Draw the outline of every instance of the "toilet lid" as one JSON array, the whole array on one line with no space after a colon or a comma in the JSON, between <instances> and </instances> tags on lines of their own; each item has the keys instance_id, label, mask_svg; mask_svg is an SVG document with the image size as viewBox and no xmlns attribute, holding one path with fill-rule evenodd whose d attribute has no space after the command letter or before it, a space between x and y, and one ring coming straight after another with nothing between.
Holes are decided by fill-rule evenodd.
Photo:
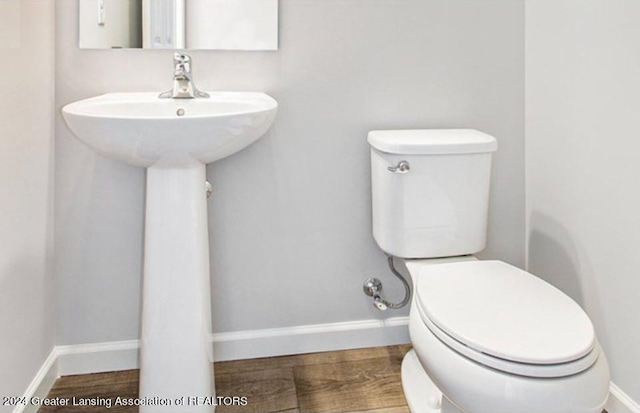
<instances>
[{"instance_id":1,"label":"toilet lid","mask_svg":"<svg viewBox=\"0 0 640 413\"><path fill-rule=\"evenodd\" d=\"M477 351L502 359L521 363L540 364L554 364L571 362L587 355L595 346L595 334L591 321L581 307L559 290L542 280L522 270L500 261L476 261L434 265L423 268L419 273L416 295L424 316L450 337Z\"/></svg>"}]
</instances>

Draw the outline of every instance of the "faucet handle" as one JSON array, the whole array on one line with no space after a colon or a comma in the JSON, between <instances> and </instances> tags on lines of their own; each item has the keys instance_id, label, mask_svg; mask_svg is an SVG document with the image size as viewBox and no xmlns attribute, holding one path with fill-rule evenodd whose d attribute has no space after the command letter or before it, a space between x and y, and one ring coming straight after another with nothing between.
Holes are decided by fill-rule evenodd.
<instances>
[{"instance_id":1,"label":"faucet handle","mask_svg":"<svg viewBox=\"0 0 640 413\"><path fill-rule=\"evenodd\" d=\"M175 52L174 55L174 62L177 63L190 63L191 59L189 55L178 52Z\"/></svg>"},{"instance_id":2,"label":"faucet handle","mask_svg":"<svg viewBox=\"0 0 640 413\"><path fill-rule=\"evenodd\" d=\"M191 72L191 58L189 55L177 52L175 53L174 54L174 63L175 69L176 71L180 70L182 71Z\"/></svg>"},{"instance_id":3,"label":"faucet handle","mask_svg":"<svg viewBox=\"0 0 640 413\"><path fill-rule=\"evenodd\" d=\"M173 88L165 92L160 93L158 97L162 99L167 98L179 99L190 98L207 98L211 97L208 93L200 91L193 82L191 71L191 57L186 54L178 52L174 52L174 83Z\"/></svg>"}]
</instances>

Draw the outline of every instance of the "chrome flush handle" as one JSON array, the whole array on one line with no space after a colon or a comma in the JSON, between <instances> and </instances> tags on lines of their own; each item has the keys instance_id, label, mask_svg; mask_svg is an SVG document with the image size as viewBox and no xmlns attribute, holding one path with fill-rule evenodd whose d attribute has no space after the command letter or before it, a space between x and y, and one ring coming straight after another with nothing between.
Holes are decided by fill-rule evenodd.
<instances>
[{"instance_id":1,"label":"chrome flush handle","mask_svg":"<svg viewBox=\"0 0 640 413\"><path fill-rule=\"evenodd\" d=\"M408 161L404 160L399 162L396 166L391 166L387 169L391 172L399 174L405 174L409 172L410 170L410 165Z\"/></svg>"}]
</instances>

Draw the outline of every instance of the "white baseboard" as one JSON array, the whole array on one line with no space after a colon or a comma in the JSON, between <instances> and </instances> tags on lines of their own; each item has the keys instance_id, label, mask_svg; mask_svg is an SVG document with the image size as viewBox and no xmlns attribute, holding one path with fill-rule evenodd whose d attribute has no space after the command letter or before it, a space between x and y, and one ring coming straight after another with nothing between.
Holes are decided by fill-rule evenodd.
<instances>
[{"instance_id":1,"label":"white baseboard","mask_svg":"<svg viewBox=\"0 0 640 413\"><path fill-rule=\"evenodd\" d=\"M88 344L61 346L56 347L58 355L58 371L61 376L80 374L85 374L101 372L126 370L139 368L139 349L140 345L139 340Z\"/></svg>"},{"instance_id":2,"label":"white baseboard","mask_svg":"<svg viewBox=\"0 0 640 413\"><path fill-rule=\"evenodd\" d=\"M222 361L287 355L368 347L373 347L409 343L408 317L398 317L384 320L369 320L257 330L215 334L209 338L214 346L215 361ZM44 398L48 394L57 378L61 376L133 369L139 368L139 340L60 346L54 348L24 394L27 400L36 397ZM16 406L12 413L36 413L39 406L25 405Z\"/></svg>"},{"instance_id":3,"label":"white baseboard","mask_svg":"<svg viewBox=\"0 0 640 413\"><path fill-rule=\"evenodd\" d=\"M397 317L384 320L369 320L278 328L213 334L210 338L213 344L215 361L221 361L266 357L380 346L409 343L408 327L408 317ZM69 375L135 369L139 367L139 340L63 346L56 347L58 357L58 370L60 375Z\"/></svg>"},{"instance_id":4,"label":"white baseboard","mask_svg":"<svg viewBox=\"0 0 640 413\"><path fill-rule=\"evenodd\" d=\"M39 370L23 395L26 400L29 401L34 397L43 398L49 393L59 375L57 368L57 352L55 347L49 355ZM13 413L37 413L39 406L29 404L25 405L19 404L14 408Z\"/></svg>"},{"instance_id":5,"label":"white baseboard","mask_svg":"<svg viewBox=\"0 0 640 413\"><path fill-rule=\"evenodd\" d=\"M607 404L606 409L608 413L640 413L640 406L632 399L618 387L613 383L611 383L610 388L610 396Z\"/></svg>"},{"instance_id":6,"label":"white baseboard","mask_svg":"<svg viewBox=\"0 0 640 413\"><path fill-rule=\"evenodd\" d=\"M398 317L384 320L369 320L257 330L215 334L210 337L213 344L216 361L221 361L256 358L381 346L409 343L408 324L408 317ZM43 397L48 393L57 377L67 375L92 373L133 369L139 368L139 340L78 345L58 346L51 353L25 393L26 398ZM610 396L606 408L609 413L640 413L640 408L638 404L613 383L611 383ZM35 413L37 409L32 406L18 406L12 413Z\"/></svg>"},{"instance_id":7,"label":"white baseboard","mask_svg":"<svg viewBox=\"0 0 640 413\"><path fill-rule=\"evenodd\" d=\"M216 334L212 336L215 358L218 361L256 358L339 350L409 343L408 324L408 317L397 317L384 320L368 320L270 329Z\"/></svg>"}]
</instances>

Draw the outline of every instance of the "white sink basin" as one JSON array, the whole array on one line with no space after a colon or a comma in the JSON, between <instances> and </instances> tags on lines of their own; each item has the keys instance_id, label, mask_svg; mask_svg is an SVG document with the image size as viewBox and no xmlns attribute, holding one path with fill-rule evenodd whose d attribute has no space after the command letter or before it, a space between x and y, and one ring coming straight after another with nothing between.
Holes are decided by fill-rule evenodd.
<instances>
[{"instance_id":1,"label":"white sink basin","mask_svg":"<svg viewBox=\"0 0 640 413\"><path fill-rule=\"evenodd\" d=\"M144 260L140 365L140 399L159 397L170 402L187 398L200 401L183 405L141 405L139 413L212 413L214 409L208 401L215 396L212 365L210 274L206 196L206 164L238 152L262 136L273 122L277 111L277 102L266 94L247 92L210 92L210 98L182 99L159 99L157 93L112 93L72 103L63 108L63 115L69 127L79 139L102 154L135 165L147 167Z\"/></svg>"},{"instance_id":2,"label":"white sink basin","mask_svg":"<svg viewBox=\"0 0 640 413\"><path fill-rule=\"evenodd\" d=\"M147 167L157 163L176 165L196 161L206 164L238 152L260 138L268 129L275 118L278 105L274 99L264 93L250 92L209 92L211 98L183 99L159 99L157 93L111 93L72 103L63 108L63 115L69 127L80 140L104 155L135 165Z\"/></svg>"}]
</instances>

